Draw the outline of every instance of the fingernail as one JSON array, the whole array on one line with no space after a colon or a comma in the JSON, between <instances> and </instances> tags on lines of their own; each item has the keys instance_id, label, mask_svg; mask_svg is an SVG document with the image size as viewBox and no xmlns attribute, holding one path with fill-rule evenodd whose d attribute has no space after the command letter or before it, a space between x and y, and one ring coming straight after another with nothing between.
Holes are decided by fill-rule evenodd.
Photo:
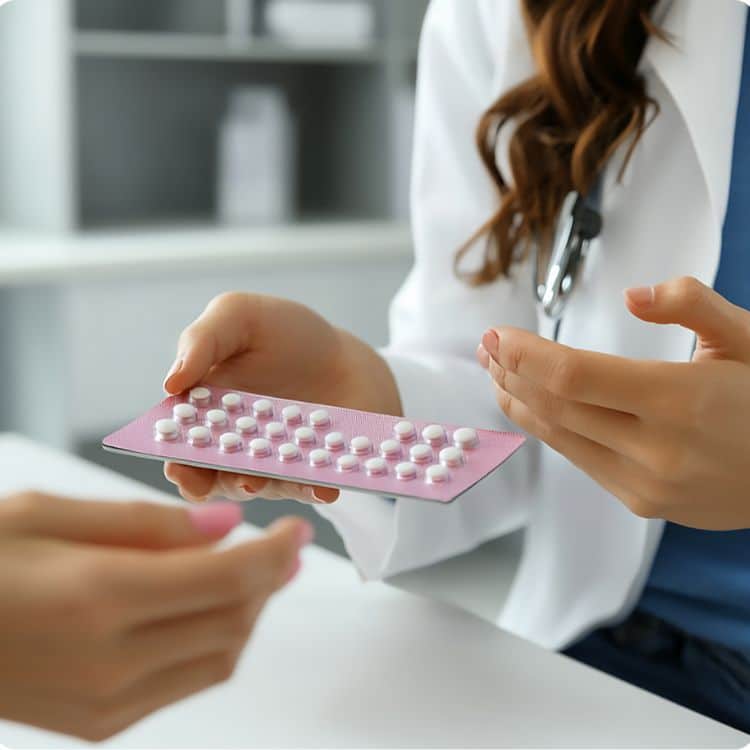
<instances>
[{"instance_id":1,"label":"fingernail","mask_svg":"<svg viewBox=\"0 0 750 750\"><path fill-rule=\"evenodd\" d=\"M628 301L634 305L640 307L646 307L651 305L654 300L654 290L653 286L645 286L630 288L625 290L625 295Z\"/></svg>"},{"instance_id":2,"label":"fingernail","mask_svg":"<svg viewBox=\"0 0 750 750\"><path fill-rule=\"evenodd\" d=\"M300 548L306 546L312 542L315 537L315 531L313 526L309 522L304 522L300 524L299 536L298 539Z\"/></svg>"},{"instance_id":3,"label":"fingernail","mask_svg":"<svg viewBox=\"0 0 750 750\"><path fill-rule=\"evenodd\" d=\"M212 503L204 506L188 508L188 514L193 527L202 534L208 537L220 537L226 534L242 522L242 510L240 506L234 503Z\"/></svg>"},{"instance_id":4,"label":"fingernail","mask_svg":"<svg viewBox=\"0 0 750 750\"><path fill-rule=\"evenodd\" d=\"M241 484L238 489L242 492L249 498L255 497L258 491L258 490L251 486L246 484Z\"/></svg>"},{"instance_id":5,"label":"fingernail","mask_svg":"<svg viewBox=\"0 0 750 750\"><path fill-rule=\"evenodd\" d=\"M477 358L480 364L484 369L488 369L490 360L490 357L488 353L483 344L480 344L477 349Z\"/></svg>"},{"instance_id":6,"label":"fingernail","mask_svg":"<svg viewBox=\"0 0 750 750\"><path fill-rule=\"evenodd\" d=\"M315 487L313 490L313 497L320 502L328 504L335 502L339 496L339 490L334 488L320 487Z\"/></svg>"},{"instance_id":7,"label":"fingernail","mask_svg":"<svg viewBox=\"0 0 750 750\"><path fill-rule=\"evenodd\" d=\"M166 392L167 388L169 382L172 378L175 375L181 370L184 362L184 358L179 356L178 357L173 364L170 369L164 381L163 387Z\"/></svg>"},{"instance_id":8,"label":"fingernail","mask_svg":"<svg viewBox=\"0 0 750 750\"><path fill-rule=\"evenodd\" d=\"M490 354L497 351L499 344L499 337L496 331L492 329L488 329L484 334L482 338L482 344L485 350Z\"/></svg>"},{"instance_id":9,"label":"fingernail","mask_svg":"<svg viewBox=\"0 0 750 750\"><path fill-rule=\"evenodd\" d=\"M297 557L287 578L285 584L291 582L298 574L301 568L301 558Z\"/></svg>"}]
</instances>

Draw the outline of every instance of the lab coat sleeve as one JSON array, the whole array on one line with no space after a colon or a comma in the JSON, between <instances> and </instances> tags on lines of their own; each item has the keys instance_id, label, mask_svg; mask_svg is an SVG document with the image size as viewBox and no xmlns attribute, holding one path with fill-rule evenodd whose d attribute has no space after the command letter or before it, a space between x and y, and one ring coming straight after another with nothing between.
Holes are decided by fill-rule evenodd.
<instances>
[{"instance_id":1,"label":"lab coat sleeve","mask_svg":"<svg viewBox=\"0 0 750 750\"><path fill-rule=\"evenodd\" d=\"M412 190L415 266L392 303L390 318L391 341L382 353L395 375L406 416L417 419L498 429L512 429L498 408L490 380L475 359L476 348L486 327L501 324L535 328L536 320L527 269L482 288L471 288L453 275L453 258L458 247L491 215L498 198L476 151L474 134L480 115L501 92L492 90L497 64L494 53L502 39L502 29L496 29L496 3L479 0L433 0L424 23L420 48ZM351 556L365 578L383 577L453 556L524 525L535 449L528 444L499 470L449 506L404 499L393 501L345 491L337 503L319 510L338 529Z\"/></svg>"}]
</instances>

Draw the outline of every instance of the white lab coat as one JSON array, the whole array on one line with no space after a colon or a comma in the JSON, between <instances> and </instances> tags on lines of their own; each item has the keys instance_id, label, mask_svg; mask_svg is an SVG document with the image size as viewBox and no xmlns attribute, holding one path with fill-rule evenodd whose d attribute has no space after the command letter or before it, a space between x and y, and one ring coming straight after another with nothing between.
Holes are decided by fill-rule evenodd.
<instances>
[{"instance_id":1,"label":"white lab coat","mask_svg":"<svg viewBox=\"0 0 750 750\"><path fill-rule=\"evenodd\" d=\"M453 277L452 264L456 248L490 215L497 198L475 151L474 132L479 116L501 92L532 74L533 67L517 0L432 0L421 40L412 203L416 263L391 308L391 343L384 352L400 388L405 414L415 418L513 430L497 407L488 377L475 361L475 348L489 325L510 325L541 331L532 295L530 262L514 272L512 279L473 289ZM617 184L618 159L611 164L605 181L603 234L592 248L579 289L565 315L559 341L571 346L631 357L683 361L690 358L693 336L683 328L642 323L629 314L622 301L622 289L690 274L711 285L718 265L722 221L726 206L744 36L745 7L734 0L674 0L661 23L674 38L674 47L652 38L640 65L662 110L637 147L622 184ZM599 625L623 619L638 600L662 533L663 521L641 519L564 458L533 439L499 470L453 504L445 507L404 499L395 502L348 492L335 504L321 511L336 527L365 578L383 577L438 561L525 526L525 544L519 570L498 619L498 625L550 648L562 648Z\"/></svg>"}]
</instances>

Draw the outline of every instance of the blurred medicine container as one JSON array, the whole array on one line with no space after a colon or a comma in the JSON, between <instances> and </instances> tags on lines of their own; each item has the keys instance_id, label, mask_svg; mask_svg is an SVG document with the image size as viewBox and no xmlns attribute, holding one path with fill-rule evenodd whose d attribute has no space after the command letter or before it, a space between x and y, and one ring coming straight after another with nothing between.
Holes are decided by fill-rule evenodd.
<instances>
[{"instance_id":1,"label":"blurred medicine container","mask_svg":"<svg viewBox=\"0 0 750 750\"><path fill-rule=\"evenodd\" d=\"M285 95L281 90L269 87L243 87L231 92L227 113L220 127L218 169L217 209L220 222L233 225L274 224L290 222L294 215L296 145L292 117Z\"/></svg>"}]
</instances>

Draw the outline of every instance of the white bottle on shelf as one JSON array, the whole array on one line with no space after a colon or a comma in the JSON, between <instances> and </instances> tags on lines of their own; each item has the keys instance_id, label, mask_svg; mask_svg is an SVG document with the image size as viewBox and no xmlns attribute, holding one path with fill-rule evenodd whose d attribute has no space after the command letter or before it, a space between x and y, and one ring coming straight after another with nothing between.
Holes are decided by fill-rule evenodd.
<instances>
[{"instance_id":1,"label":"white bottle on shelf","mask_svg":"<svg viewBox=\"0 0 750 750\"><path fill-rule=\"evenodd\" d=\"M236 225L285 223L292 220L294 215L295 167L295 142L292 118L284 93L277 88L256 86L238 88L231 95L228 113L220 128L217 201L220 222Z\"/></svg>"},{"instance_id":2,"label":"white bottle on shelf","mask_svg":"<svg viewBox=\"0 0 750 750\"><path fill-rule=\"evenodd\" d=\"M255 4L254 0L225 0L226 31L228 40L235 43L247 43L251 38L254 31L253 22L255 10L254 8Z\"/></svg>"}]
</instances>

